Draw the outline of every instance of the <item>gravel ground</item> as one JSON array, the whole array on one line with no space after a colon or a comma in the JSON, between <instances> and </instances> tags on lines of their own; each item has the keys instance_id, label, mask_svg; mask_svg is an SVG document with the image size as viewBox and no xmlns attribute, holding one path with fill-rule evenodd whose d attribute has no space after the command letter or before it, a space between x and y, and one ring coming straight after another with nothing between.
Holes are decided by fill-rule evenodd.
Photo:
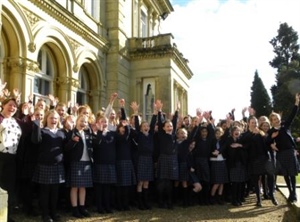
<instances>
[{"instance_id":1,"label":"gravel ground","mask_svg":"<svg viewBox=\"0 0 300 222\"><path fill-rule=\"evenodd\" d=\"M300 221L296 216L295 212L280 192L277 192L276 195L279 205L274 207L270 200L262 200L263 207L256 207L255 205L256 201L253 193L247 198L245 203L240 207L234 207L230 204L221 205L199 206L195 206L186 208L176 207L172 210L154 208L150 211L142 211L134 209L126 212L116 212L112 214L108 214L100 215L94 212L91 212L92 216L87 219L78 219L76 220L67 214L62 214L61 222L94 222L98 221L119 222L141 222L152 221L159 222L163 221L184 222L200 221L203 222L205 221L214 222L212 221L221 222L295 222ZM32 218L26 217L22 214L17 214L14 218L18 222L30 222L41 221L41 217Z\"/></svg>"}]
</instances>

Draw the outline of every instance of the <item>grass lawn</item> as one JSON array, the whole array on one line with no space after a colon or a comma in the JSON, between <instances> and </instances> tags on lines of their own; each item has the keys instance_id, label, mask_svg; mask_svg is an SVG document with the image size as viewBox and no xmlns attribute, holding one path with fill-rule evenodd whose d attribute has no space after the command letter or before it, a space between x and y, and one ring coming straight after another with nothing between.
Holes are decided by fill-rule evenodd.
<instances>
[{"instance_id":1,"label":"grass lawn","mask_svg":"<svg viewBox=\"0 0 300 222\"><path fill-rule=\"evenodd\" d=\"M300 184L300 174L298 174L298 176L296 178L296 183L299 184Z\"/></svg>"}]
</instances>

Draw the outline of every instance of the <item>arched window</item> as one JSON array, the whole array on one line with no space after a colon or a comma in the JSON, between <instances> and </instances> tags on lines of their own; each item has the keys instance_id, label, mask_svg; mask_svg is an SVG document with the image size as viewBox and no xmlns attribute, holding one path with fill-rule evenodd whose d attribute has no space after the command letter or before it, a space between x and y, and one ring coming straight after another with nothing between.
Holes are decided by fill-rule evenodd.
<instances>
[{"instance_id":1,"label":"arched window","mask_svg":"<svg viewBox=\"0 0 300 222\"><path fill-rule=\"evenodd\" d=\"M77 92L76 99L77 103L81 105L86 104L88 104L90 88L89 85L88 71L87 71L86 67L82 66L79 72L79 87Z\"/></svg>"},{"instance_id":2,"label":"arched window","mask_svg":"<svg viewBox=\"0 0 300 222\"><path fill-rule=\"evenodd\" d=\"M51 83L53 82L54 72L54 66L53 57L51 52L47 46L43 46L39 52L38 55L38 62L40 71L36 75L34 78L34 85L33 90L34 98L44 98L46 95L51 94L52 89L51 88Z\"/></svg>"}]
</instances>

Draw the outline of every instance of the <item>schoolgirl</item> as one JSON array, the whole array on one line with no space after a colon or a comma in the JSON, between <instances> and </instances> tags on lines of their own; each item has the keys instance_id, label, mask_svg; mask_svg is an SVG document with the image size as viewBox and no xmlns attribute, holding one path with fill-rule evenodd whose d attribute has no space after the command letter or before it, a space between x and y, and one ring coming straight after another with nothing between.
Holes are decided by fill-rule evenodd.
<instances>
[{"instance_id":1,"label":"schoolgirl","mask_svg":"<svg viewBox=\"0 0 300 222\"><path fill-rule=\"evenodd\" d=\"M258 126L258 122L256 118L257 117L251 116L248 118L248 130L244 133L244 137L247 139L247 143L249 143L248 152L248 166L250 177L255 189L256 199L257 199L256 206L262 207L260 189L260 177L266 174L265 166L268 159L267 147L265 141L265 136L264 132L259 129Z\"/></svg>"},{"instance_id":2,"label":"schoolgirl","mask_svg":"<svg viewBox=\"0 0 300 222\"><path fill-rule=\"evenodd\" d=\"M111 203L112 187L116 184L117 180L116 171L116 131L108 131L108 119L104 116L96 116L96 121L97 131L93 132L97 134L97 140L93 142L94 159L93 176L94 187L96 192L96 198L97 210L99 214L108 213L112 213Z\"/></svg>"},{"instance_id":3,"label":"schoolgirl","mask_svg":"<svg viewBox=\"0 0 300 222\"><path fill-rule=\"evenodd\" d=\"M178 153L179 173L179 180L175 182L174 192L175 198L179 192L179 186L181 183L182 187L182 205L183 207L187 207L189 202L189 192L188 192L190 177L190 168L187 166L192 165L188 163L190 152L190 145L191 141L188 138L188 133L186 129L184 128L179 128L176 133L176 135L178 146Z\"/></svg>"},{"instance_id":4,"label":"schoolgirl","mask_svg":"<svg viewBox=\"0 0 300 222\"><path fill-rule=\"evenodd\" d=\"M241 130L239 126L234 126L231 128L230 137L226 140L225 155L229 172L229 177L231 184L231 199L232 205L237 206L242 205L243 197L243 187L242 189L243 184L247 179L247 153L246 146L243 145L241 137Z\"/></svg>"},{"instance_id":5,"label":"schoolgirl","mask_svg":"<svg viewBox=\"0 0 300 222\"><path fill-rule=\"evenodd\" d=\"M65 144L66 139L65 134L62 130L60 126L60 118L58 114L55 110L51 110L47 112L43 121L43 129L41 126L39 120L35 120L33 126L32 138L32 142L38 144L38 161L37 166L35 172L33 176L33 181L39 184L40 198L40 205L42 212L42 218L44 222L58 221L60 217L57 213L57 204L58 198L59 184L64 183L65 181L65 174L63 162L63 148Z\"/></svg>"},{"instance_id":6,"label":"schoolgirl","mask_svg":"<svg viewBox=\"0 0 300 222\"><path fill-rule=\"evenodd\" d=\"M139 117L138 112L139 106L136 102L132 102L131 107L135 116L134 124L135 122L136 135L134 135L134 140L137 145L137 173L136 171L137 179L137 187L136 187L138 202L138 208L141 210L150 209L151 207L149 204L148 200L149 186L149 182L154 180L153 159L153 136L156 119L156 116L153 115L151 120L150 127L148 121L143 121L139 125Z\"/></svg>"},{"instance_id":7,"label":"schoolgirl","mask_svg":"<svg viewBox=\"0 0 300 222\"><path fill-rule=\"evenodd\" d=\"M276 152L274 151L269 147L267 147L268 159L268 161L265 168L266 168L266 174L262 177L261 184L262 182L263 193L264 199L268 199L271 198L271 200L274 205L278 205L278 202L275 196L275 186L276 182L275 167L275 158ZM263 119L261 116L258 120L259 124L259 129L263 131L264 132L266 137L268 136L268 133L271 127L269 120L267 117L263 116Z\"/></svg>"},{"instance_id":8,"label":"schoolgirl","mask_svg":"<svg viewBox=\"0 0 300 222\"><path fill-rule=\"evenodd\" d=\"M196 141L195 148L193 151L193 153L195 160L196 174L199 179L203 189L202 190L199 194L199 204L203 204L205 205L209 204L210 198L210 169L209 162L212 139L214 135L214 127L210 120L209 114L207 112L204 114L207 122L203 124L199 124L198 129L195 134L194 140Z\"/></svg>"},{"instance_id":9,"label":"schoolgirl","mask_svg":"<svg viewBox=\"0 0 300 222\"><path fill-rule=\"evenodd\" d=\"M67 142L65 148L65 153L69 162L67 180L67 185L71 187L70 192L70 197L72 209L72 215L78 218L87 217L91 216L85 207L86 187L93 187L92 174L92 166L93 156L92 154L93 150L92 146L93 136L88 129L88 117L82 114L77 117L75 129L71 130L67 135Z\"/></svg>"},{"instance_id":10,"label":"schoolgirl","mask_svg":"<svg viewBox=\"0 0 300 222\"><path fill-rule=\"evenodd\" d=\"M26 134L25 131L22 135L20 145L18 149L18 155L22 161L20 166L21 172L21 183L20 190L23 206L23 210L26 215L32 216L36 216L37 214L36 210L33 207L33 200L34 192L36 189L36 183L33 182L32 179L37 163L38 155L38 145L31 142L31 138L32 130L29 130ZM41 125L44 118L44 110L40 108L35 108L33 113L34 119L40 121Z\"/></svg>"},{"instance_id":11,"label":"schoolgirl","mask_svg":"<svg viewBox=\"0 0 300 222\"><path fill-rule=\"evenodd\" d=\"M126 115L124 107L125 105L125 100L121 99L119 102L121 109L121 117L116 132L116 171L117 175L116 194L116 206L119 211L126 210L124 211L130 210L129 205L130 192L130 188L134 185L136 185L136 177L131 154L131 144L130 131L130 127L126 119Z\"/></svg>"},{"instance_id":12,"label":"schoolgirl","mask_svg":"<svg viewBox=\"0 0 300 222\"><path fill-rule=\"evenodd\" d=\"M223 204L223 200L222 199L224 184L229 182L226 160L223 155L224 150L226 141L229 135L229 123L227 120L227 126L228 126L225 132L225 134L221 127L216 127L215 130L215 136L211 144L210 167L211 181L210 181L212 185L210 193L211 197L211 202L213 205L216 201L219 204Z\"/></svg>"},{"instance_id":13,"label":"schoolgirl","mask_svg":"<svg viewBox=\"0 0 300 222\"><path fill-rule=\"evenodd\" d=\"M298 162L295 151L296 145L290 131L290 127L294 119L297 114L299 107L299 94L295 94L295 103L291 113L285 121L281 121L281 116L277 113L271 113L269 118L272 127L268 133L268 145L272 146L272 150L276 152L276 160L280 166L281 170L278 174L283 175L287 186L289 191L289 195L288 200L291 202L297 202L296 187L296 176L298 173Z\"/></svg>"},{"instance_id":14,"label":"schoolgirl","mask_svg":"<svg viewBox=\"0 0 300 222\"><path fill-rule=\"evenodd\" d=\"M173 209L173 203L172 199L173 189L173 182L178 180L179 176L178 156L177 155L178 150L175 133L177 124L178 112L179 107L178 106L172 120L166 120L162 122L163 117L162 116L162 107L163 105L160 100L156 101L156 105L158 112L158 148L159 154L157 166L158 191L159 201L159 207L163 208L167 207L169 209Z\"/></svg>"}]
</instances>

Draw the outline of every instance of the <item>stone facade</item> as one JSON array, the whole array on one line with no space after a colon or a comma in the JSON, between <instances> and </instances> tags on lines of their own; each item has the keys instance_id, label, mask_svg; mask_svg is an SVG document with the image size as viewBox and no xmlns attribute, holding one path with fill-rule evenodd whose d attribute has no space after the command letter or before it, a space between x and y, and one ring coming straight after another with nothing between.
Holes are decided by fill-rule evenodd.
<instances>
[{"instance_id":1,"label":"stone facade","mask_svg":"<svg viewBox=\"0 0 300 222\"><path fill-rule=\"evenodd\" d=\"M140 111L145 113L149 96L147 97L147 86L152 85L151 100L160 99L164 102L164 111L173 113L177 102L182 106L181 115L187 114L189 81L194 76L188 66L188 62L178 50L171 34L161 34L161 24L168 14L172 13L173 9L169 0L158 0L154 1L146 0L113 1L109 0L62 0L58 1L48 0L7 0L0 2L1 19L0 60L0 76L2 81L7 83L9 89L18 88L22 91L22 100L26 101L28 95L33 94L37 100L45 95L52 94L58 97L60 101L68 101L89 104L94 112L106 106L111 93L118 92L120 98L125 98L129 110L129 101L138 101L144 109Z\"/></svg>"},{"instance_id":2,"label":"stone facade","mask_svg":"<svg viewBox=\"0 0 300 222\"><path fill-rule=\"evenodd\" d=\"M2 222L7 221L7 203L8 197L6 191L5 191L0 188L0 221Z\"/></svg>"}]
</instances>

